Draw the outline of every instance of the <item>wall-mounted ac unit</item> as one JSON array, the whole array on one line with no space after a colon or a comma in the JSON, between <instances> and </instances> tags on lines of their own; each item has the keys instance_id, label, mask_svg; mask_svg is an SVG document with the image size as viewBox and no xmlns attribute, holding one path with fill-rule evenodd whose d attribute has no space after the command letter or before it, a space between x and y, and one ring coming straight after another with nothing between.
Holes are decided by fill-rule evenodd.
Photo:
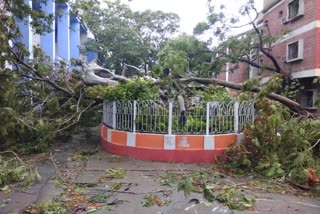
<instances>
[{"instance_id":1,"label":"wall-mounted ac unit","mask_svg":"<svg viewBox=\"0 0 320 214\"><path fill-rule=\"evenodd\" d=\"M282 24L286 24L288 22L287 17L283 17L282 20L281 18Z\"/></svg>"}]
</instances>

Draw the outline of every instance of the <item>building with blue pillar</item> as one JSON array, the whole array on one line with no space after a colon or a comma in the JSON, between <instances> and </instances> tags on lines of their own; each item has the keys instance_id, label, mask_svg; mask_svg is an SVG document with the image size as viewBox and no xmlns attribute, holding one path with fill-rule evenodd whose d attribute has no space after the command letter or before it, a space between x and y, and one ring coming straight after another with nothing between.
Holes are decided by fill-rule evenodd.
<instances>
[{"instance_id":1,"label":"building with blue pillar","mask_svg":"<svg viewBox=\"0 0 320 214\"><path fill-rule=\"evenodd\" d=\"M22 42L25 46L28 51L29 51L30 55L29 59L30 58L32 58L32 52L33 40L33 36L32 29L30 24L32 20L30 15L21 20L18 20L16 24L20 31L23 36L19 39L19 42ZM26 5L29 5L31 8L32 6L32 1L30 0L24 0Z\"/></svg>"},{"instance_id":2,"label":"building with blue pillar","mask_svg":"<svg viewBox=\"0 0 320 214\"><path fill-rule=\"evenodd\" d=\"M22 35L21 41L26 47L30 53L29 59L32 59L32 45L39 45L42 49L50 58L52 62L63 59L68 62L73 58L77 59L81 59L85 61L90 61L97 58L97 54L91 51L80 51L81 47L88 39L93 39L93 35L91 33L83 23L81 23L80 19L71 15L71 6L67 3L62 4L57 2L54 0L23 0L34 10L42 10L46 15L54 14L55 18L51 26L52 30L51 32L45 32L40 35L35 33L32 29L31 24L32 20L30 16L23 19L25 20L17 20L17 24Z\"/></svg>"}]
</instances>

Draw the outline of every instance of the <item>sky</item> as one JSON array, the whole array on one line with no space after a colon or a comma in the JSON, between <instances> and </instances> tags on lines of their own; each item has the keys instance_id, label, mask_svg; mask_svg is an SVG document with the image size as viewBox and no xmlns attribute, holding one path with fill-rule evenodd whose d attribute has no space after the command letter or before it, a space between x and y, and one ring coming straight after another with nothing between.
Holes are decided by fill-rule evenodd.
<instances>
[{"instance_id":1,"label":"sky","mask_svg":"<svg viewBox=\"0 0 320 214\"><path fill-rule=\"evenodd\" d=\"M179 15L181 20L180 22L181 32L186 32L184 33L192 34L193 30L197 23L202 22L206 20L207 10L207 4L208 0L122 0L122 2L128 4L132 9L136 11L140 11L148 9L155 10L160 10L164 12L173 12ZM229 14L232 15L238 14L238 10L240 6L246 2L246 0L212 0L213 3L219 7L223 3L228 11ZM263 0L255 0L257 9L260 11L262 8Z\"/></svg>"}]
</instances>

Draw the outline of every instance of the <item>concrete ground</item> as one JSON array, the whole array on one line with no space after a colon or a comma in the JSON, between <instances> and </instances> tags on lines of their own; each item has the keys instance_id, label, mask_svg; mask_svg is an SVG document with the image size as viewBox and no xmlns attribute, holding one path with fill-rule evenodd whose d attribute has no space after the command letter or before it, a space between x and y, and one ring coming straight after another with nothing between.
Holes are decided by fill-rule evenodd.
<instances>
[{"instance_id":1,"label":"concrete ground","mask_svg":"<svg viewBox=\"0 0 320 214\"><path fill-rule=\"evenodd\" d=\"M0 192L0 214L15 213L21 213L21 210L28 205L55 198L61 198L61 194L65 191L62 186L55 182L53 178L62 177L67 178L69 182L85 184L92 187L86 187L81 190L83 195L89 198L95 195L101 195L106 196L105 204L110 204L93 212L99 214L107 213L132 214L145 214L153 213L157 214L166 213L170 214L193 213L203 214L212 213L278 213L297 214L299 213L316 214L320 213L320 200L318 199L290 194L282 193L273 193L269 189L261 188L254 189L250 188L246 189L246 184L250 179L243 178L238 180L231 177L227 177L223 178L224 181L229 180L243 186L245 190L245 194L250 198L254 197L257 203L251 211L240 211L232 210L218 202L208 203L201 193L192 193L186 197L182 191L177 191L177 186L162 186L160 180L169 172L173 172L183 174L202 169L206 169L208 165L155 162L136 160L112 155L103 150L99 145L98 133L98 129L92 129L90 133L77 135L69 143L60 143L53 148L51 153L35 156L34 164L38 166L38 170L43 179L29 188L15 188L9 193ZM167 206L159 206L143 207L144 197L147 194L156 194L160 199L170 201ZM121 179L101 179L106 170L112 168L123 168L126 172L126 177ZM94 155L89 157L84 157L77 155L79 151L84 148L90 149L97 148L98 152ZM120 189L112 190L113 185L121 183ZM87 211L82 210L78 210L71 213L87 213ZM222 182L218 178L217 183Z\"/></svg>"}]
</instances>

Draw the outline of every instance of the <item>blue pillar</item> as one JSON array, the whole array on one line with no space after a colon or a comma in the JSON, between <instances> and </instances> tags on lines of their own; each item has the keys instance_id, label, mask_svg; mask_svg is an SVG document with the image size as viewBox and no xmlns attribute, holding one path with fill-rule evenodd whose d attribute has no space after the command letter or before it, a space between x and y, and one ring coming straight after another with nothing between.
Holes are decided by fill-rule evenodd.
<instances>
[{"instance_id":1,"label":"blue pillar","mask_svg":"<svg viewBox=\"0 0 320 214\"><path fill-rule=\"evenodd\" d=\"M22 43L23 43L30 54L29 59L32 59L33 57L32 50L33 42L32 37L33 39L33 34L31 24L32 20L31 16L27 16L22 20L17 19L16 22L19 29L22 35L22 37L17 40ZM30 6L31 9L32 7L32 0L24 0L24 2L25 4Z\"/></svg>"},{"instance_id":2,"label":"blue pillar","mask_svg":"<svg viewBox=\"0 0 320 214\"><path fill-rule=\"evenodd\" d=\"M55 46L55 34L54 30L55 26L55 20L54 20L51 26L52 31L47 33L45 31L40 37L40 45L42 49L51 59L53 62L55 59L55 51L56 53ZM55 15L55 1L53 0L46 0L48 1L41 0L40 5L43 11L46 15L50 15L51 14Z\"/></svg>"},{"instance_id":3,"label":"blue pillar","mask_svg":"<svg viewBox=\"0 0 320 214\"><path fill-rule=\"evenodd\" d=\"M80 57L80 22L76 17L72 17L71 19L70 28L70 57L72 58L79 59Z\"/></svg>"},{"instance_id":4,"label":"blue pillar","mask_svg":"<svg viewBox=\"0 0 320 214\"><path fill-rule=\"evenodd\" d=\"M67 4L61 5L57 9L57 29L57 55L67 61L70 61L70 16L69 14L70 8L69 4L65 3Z\"/></svg>"},{"instance_id":5,"label":"blue pillar","mask_svg":"<svg viewBox=\"0 0 320 214\"><path fill-rule=\"evenodd\" d=\"M93 60L98 58L98 54L96 52L89 50L87 52L87 62L91 62Z\"/></svg>"}]
</instances>

